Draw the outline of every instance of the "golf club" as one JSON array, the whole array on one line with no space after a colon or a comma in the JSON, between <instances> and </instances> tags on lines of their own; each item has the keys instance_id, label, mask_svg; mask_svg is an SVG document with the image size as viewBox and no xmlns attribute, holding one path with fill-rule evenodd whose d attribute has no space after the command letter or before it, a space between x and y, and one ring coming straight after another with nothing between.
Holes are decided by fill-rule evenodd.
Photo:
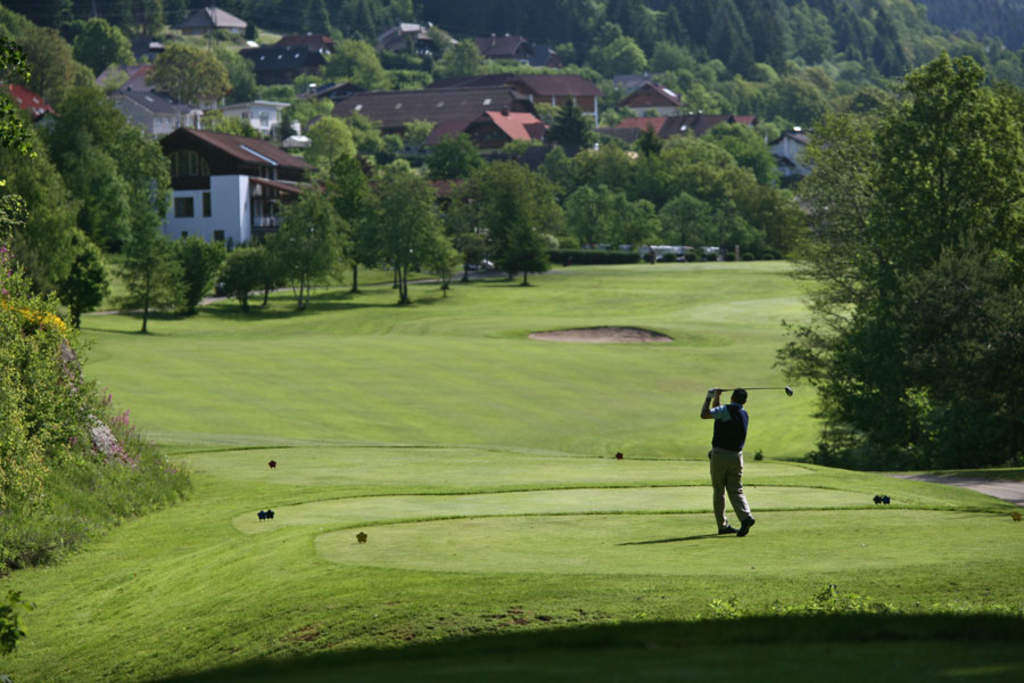
<instances>
[{"instance_id":1,"label":"golf club","mask_svg":"<svg viewBox=\"0 0 1024 683\"><path fill-rule=\"evenodd\" d=\"M745 391L758 390L783 390L787 396L793 396L794 392L791 386L786 386L784 387L742 387ZM733 391L736 389L720 389L723 393Z\"/></svg>"}]
</instances>

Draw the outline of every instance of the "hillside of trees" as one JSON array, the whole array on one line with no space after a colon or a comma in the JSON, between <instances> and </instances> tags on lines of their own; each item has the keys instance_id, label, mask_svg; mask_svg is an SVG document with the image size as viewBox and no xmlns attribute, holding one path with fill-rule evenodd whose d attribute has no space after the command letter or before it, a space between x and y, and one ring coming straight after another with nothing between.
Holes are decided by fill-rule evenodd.
<instances>
[{"instance_id":1,"label":"hillside of trees","mask_svg":"<svg viewBox=\"0 0 1024 683\"><path fill-rule=\"evenodd\" d=\"M999 38L1009 49L1018 50L1024 45L1024 0L974 0L967 2L960 0L918 0L927 7L929 20L935 24L952 31L971 31L980 37L991 36Z\"/></svg>"},{"instance_id":2,"label":"hillside of trees","mask_svg":"<svg viewBox=\"0 0 1024 683\"><path fill-rule=\"evenodd\" d=\"M954 55L969 53L984 66L1013 61L1016 69L1002 65L1000 78L1020 82L1020 56L995 43L952 31L969 29L980 35L997 36L1014 49L1019 47L1024 30L1024 0L929 0L923 3L906 0L554 0L388 0L222 0L216 5L264 29L280 32L333 32L370 41L398 21L431 22L457 37L505 33L520 34L535 42L558 46L564 61L582 65L613 43L637 45L649 62L663 43L683 48L699 60L720 60L732 75L755 78L760 72L756 65L765 63L781 74L790 70L793 63L804 66L825 65L827 71L862 72L862 77L897 77L947 50ZM110 0L96 4L88 0L9 0L3 4L40 25L59 28L75 20L89 19L94 11L129 34L165 23L174 26L192 10L210 4L205 0Z\"/></svg>"}]
</instances>

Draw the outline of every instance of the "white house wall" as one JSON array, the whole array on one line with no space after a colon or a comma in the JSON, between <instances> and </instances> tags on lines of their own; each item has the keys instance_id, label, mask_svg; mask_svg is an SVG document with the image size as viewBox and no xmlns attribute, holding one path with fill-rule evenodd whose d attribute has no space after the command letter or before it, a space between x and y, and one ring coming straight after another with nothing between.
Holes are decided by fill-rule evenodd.
<instances>
[{"instance_id":1,"label":"white house wall","mask_svg":"<svg viewBox=\"0 0 1024 683\"><path fill-rule=\"evenodd\" d=\"M209 242L215 240L215 231L223 231L225 241L235 246L251 241L251 217L249 176L243 175L210 176L210 190L175 190L162 230L167 237L175 240L187 236L197 235ZM181 218L175 216L175 199L193 197L194 216ZM211 196L211 215L207 217L202 216L203 196L207 191Z\"/></svg>"}]
</instances>

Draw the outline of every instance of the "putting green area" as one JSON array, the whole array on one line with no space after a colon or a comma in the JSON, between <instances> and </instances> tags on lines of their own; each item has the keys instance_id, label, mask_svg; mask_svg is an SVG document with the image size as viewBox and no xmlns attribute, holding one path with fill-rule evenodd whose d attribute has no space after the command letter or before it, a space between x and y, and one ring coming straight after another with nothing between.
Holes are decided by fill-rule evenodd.
<instances>
[{"instance_id":1,"label":"putting green area","mask_svg":"<svg viewBox=\"0 0 1024 683\"><path fill-rule=\"evenodd\" d=\"M757 524L746 539L717 535L706 519L691 515L606 514L465 519L397 524L370 529L365 543L358 543L354 533L342 530L317 538L317 551L328 560L345 564L415 570L494 573L502 572L564 574L640 574L783 578L793 573L837 571L840 557L843 571L898 571L907 566L946 568L950 563L969 564L1002 540L1007 529L990 515L925 511L874 510L870 511L759 512ZM1013 554L1024 555L1024 537L1019 535L1010 541ZM947 532L937 536L930 530L939 527ZM836 533L836 526L850 527L845 533Z\"/></svg>"},{"instance_id":2,"label":"putting green area","mask_svg":"<svg viewBox=\"0 0 1024 683\"><path fill-rule=\"evenodd\" d=\"M454 285L446 298L434 283L412 285L413 306L398 306L391 286L317 290L305 312L284 292L244 315L233 300L206 306L193 318L152 318L145 336L135 316L87 315L85 370L139 429L190 474L194 489L176 505L130 518L49 567L17 570L2 581L36 606L21 616L26 635L0 667L15 683L96 680L402 681L557 680L1018 680L1024 668L1024 524L1013 521L1014 505L962 488L809 464L819 431L817 399L810 388L751 392L743 484L758 523L744 539L715 533L707 457L712 425L698 416L708 387L793 385L775 366L775 352L786 340L781 322L803 320L805 292L786 263L740 263L574 267L531 277L531 288L501 279ZM669 336L665 343L553 343L529 338L531 332L609 326L640 328Z\"/></svg>"}]
</instances>

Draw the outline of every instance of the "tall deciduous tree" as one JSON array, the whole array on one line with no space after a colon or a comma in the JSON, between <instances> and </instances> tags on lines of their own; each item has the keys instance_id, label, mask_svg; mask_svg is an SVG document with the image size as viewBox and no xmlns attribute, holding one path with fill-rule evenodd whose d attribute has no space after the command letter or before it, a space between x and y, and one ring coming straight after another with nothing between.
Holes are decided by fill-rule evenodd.
<instances>
[{"instance_id":1,"label":"tall deciduous tree","mask_svg":"<svg viewBox=\"0 0 1024 683\"><path fill-rule=\"evenodd\" d=\"M76 214L80 205L70 194L60 174L46 155L45 147L39 140L34 129L27 129L28 136L21 141L26 147L39 150L34 156L25 156L15 147L0 146L0 198L22 205L25 214L13 227L12 234L1 236L8 240L34 289L39 292L52 291L69 273L83 235L76 225Z\"/></svg>"},{"instance_id":2,"label":"tall deciduous tree","mask_svg":"<svg viewBox=\"0 0 1024 683\"><path fill-rule=\"evenodd\" d=\"M352 133L343 120L332 116L325 116L308 129L310 144L305 156L309 162L324 172L328 172L335 160L343 156L353 157L357 153Z\"/></svg>"},{"instance_id":3,"label":"tall deciduous tree","mask_svg":"<svg viewBox=\"0 0 1024 683\"><path fill-rule=\"evenodd\" d=\"M122 310L141 312L142 320L141 333L148 334L148 321L152 311L171 311L180 308L183 298L183 277L181 265L176 256L173 244L151 225L136 226L125 250L125 259L120 273L126 288L126 293L119 302Z\"/></svg>"},{"instance_id":4,"label":"tall deciduous tree","mask_svg":"<svg viewBox=\"0 0 1024 683\"><path fill-rule=\"evenodd\" d=\"M172 43L156 59L148 79L151 84L182 102L193 103L209 102L219 100L228 92L230 85L228 70L212 52L184 43Z\"/></svg>"},{"instance_id":5,"label":"tall deciduous tree","mask_svg":"<svg viewBox=\"0 0 1024 683\"><path fill-rule=\"evenodd\" d=\"M89 67L95 75L99 75L110 63L129 64L134 63L130 42L120 29L108 23L104 18L93 18L85 22L81 32L74 38L73 51L75 59Z\"/></svg>"},{"instance_id":6,"label":"tall deciduous tree","mask_svg":"<svg viewBox=\"0 0 1024 683\"><path fill-rule=\"evenodd\" d=\"M792 337L779 356L786 368L819 388L825 427L816 457L821 462L880 469L976 466L1020 462L1024 456L1024 423L1018 411L1024 388L1020 300L1024 285L1024 214L1024 138L1020 125L1006 125L1021 115L1019 99L984 87L985 72L969 56L952 60L946 55L906 76L901 101L881 111L830 117L815 133L812 156L816 169L800 190L811 211L813 233L802 259L803 273L817 282L811 297L812 322L791 327ZM976 409L980 390L985 409ZM962 428L969 414L972 429Z\"/></svg>"},{"instance_id":7,"label":"tall deciduous tree","mask_svg":"<svg viewBox=\"0 0 1024 683\"><path fill-rule=\"evenodd\" d=\"M410 168L405 161L397 161L383 168L375 184L377 199L377 230L382 258L394 271L397 277L399 304L409 304L408 278L410 271L430 264L436 260L436 251L447 243L442 231L442 223L436 204L436 195L432 186Z\"/></svg>"},{"instance_id":8,"label":"tall deciduous tree","mask_svg":"<svg viewBox=\"0 0 1024 683\"><path fill-rule=\"evenodd\" d=\"M203 297L210 291L225 259L226 251L223 242L208 242L198 236L194 235L175 242L178 259L182 267L184 312L189 315L194 314Z\"/></svg>"},{"instance_id":9,"label":"tall deciduous tree","mask_svg":"<svg viewBox=\"0 0 1024 683\"><path fill-rule=\"evenodd\" d=\"M221 274L225 293L229 296L236 298L239 302L243 312L249 312L249 298L251 293L261 288L264 281L264 266L266 259L266 247L262 245L256 245L237 248L227 255Z\"/></svg>"},{"instance_id":10,"label":"tall deciduous tree","mask_svg":"<svg viewBox=\"0 0 1024 683\"><path fill-rule=\"evenodd\" d=\"M447 48L442 57L435 65L435 71L438 77L443 78L461 76L472 76L482 72L485 60L474 40L467 39Z\"/></svg>"},{"instance_id":11,"label":"tall deciduous tree","mask_svg":"<svg viewBox=\"0 0 1024 683\"><path fill-rule=\"evenodd\" d=\"M429 177L434 180L463 178L469 175L475 169L484 164L483 159L478 149L467 134L461 133L456 136L452 135L445 136L429 150L426 161Z\"/></svg>"},{"instance_id":12,"label":"tall deciduous tree","mask_svg":"<svg viewBox=\"0 0 1024 683\"><path fill-rule=\"evenodd\" d=\"M387 89L390 85L390 77L388 73L383 67L377 54L372 45L363 41L347 39L341 41L325 67L325 77L332 80L349 80L353 83L370 90Z\"/></svg>"},{"instance_id":13,"label":"tall deciduous tree","mask_svg":"<svg viewBox=\"0 0 1024 683\"><path fill-rule=\"evenodd\" d=\"M511 276L522 272L524 285L528 284L528 272L545 272L549 266L547 257L548 241L545 236L559 234L564 224L564 213L555 198L553 186L546 178L515 162L495 162L477 170L455 193L451 211L462 224L474 227L485 235L496 264Z\"/></svg>"},{"instance_id":14,"label":"tall deciduous tree","mask_svg":"<svg viewBox=\"0 0 1024 683\"><path fill-rule=\"evenodd\" d=\"M330 174L326 184L326 192L341 222L340 227L342 235L341 247L343 259L351 266L352 278L351 293L359 293L359 264L371 265L376 262L379 246L373 238L372 222L375 200L370 188L366 167L354 154L338 156L330 167Z\"/></svg>"},{"instance_id":15,"label":"tall deciduous tree","mask_svg":"<svg viewBox=\"0 0 1024 683\"><path fill-rule=\"evenodd\" d=\"M80 327L81 315L98 307L109 292L109 280L102 253L90 240L83 239L69 274L60 284L57 292L61 302L68 306L71 316L72 325L76 328Z\"/></svg>"},{"instance_id":16,"label":"tall deciduous tree","mask_svg":"<svg viewBox=\"0 0 1024 683\"><path fill-rule=\"evenodd\" d=\"M321 192L311 190L306 192L295 202L285 207L281 227L271 244L296 293L298 310L303 310L308 306L312 283L328 274L337 261L340 221L327 196Z\"/></svg>"}]
</instances>

